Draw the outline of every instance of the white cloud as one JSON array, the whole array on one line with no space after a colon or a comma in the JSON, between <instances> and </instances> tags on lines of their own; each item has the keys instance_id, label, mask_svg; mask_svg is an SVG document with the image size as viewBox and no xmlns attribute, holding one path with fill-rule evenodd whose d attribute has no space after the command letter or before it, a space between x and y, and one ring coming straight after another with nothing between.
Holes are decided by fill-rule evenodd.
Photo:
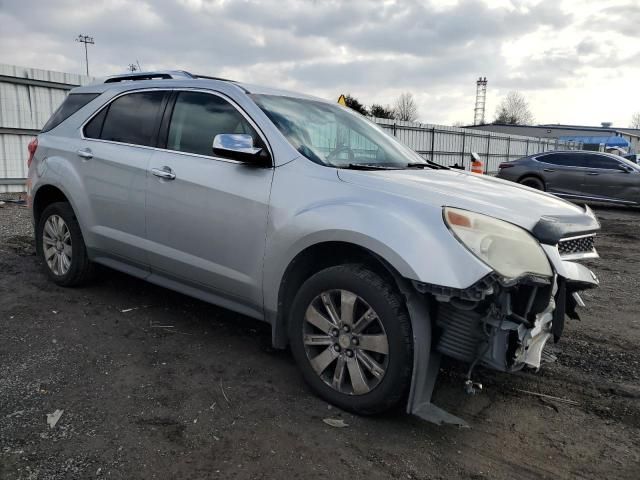
<instances>
[{"instance_id":1,"label":"white cloud","mask_svg":"<svg viewBox=\"0 0 640 480\"><path fill-rule=\"evenodd\" d=\"M636 0L434 0L428 2L417 0L263 0L115 0L89 3L81 0L0 0L0 62L66 71L82 72L83 51L74 39L80 32L94 36L96 44L90 47L90 71L97 76L121 72L137 58L145 69L177 68L302 91L334 99L341 93L350 93L365 103L391 103L400 92L413 91L419 103L421 120L436 123L468 122L472 119L476 77L485 75L489 80L487 118L491 119L500 97L515 88L528 98L538 121L595 124L607 120L623 126L640 106L637 82L640 72L640 3Z\"/></svg>"}]
</instances>

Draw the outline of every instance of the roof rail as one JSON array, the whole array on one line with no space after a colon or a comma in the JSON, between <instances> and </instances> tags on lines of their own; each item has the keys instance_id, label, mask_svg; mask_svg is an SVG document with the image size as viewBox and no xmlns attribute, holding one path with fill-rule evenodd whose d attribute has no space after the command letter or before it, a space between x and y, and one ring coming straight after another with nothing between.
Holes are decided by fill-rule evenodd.
<instances>
[{"instance_id":1,"label":"roof rail","mask_svg":"<svg viewBox=\"0 0 640 480\"><path fill-rule=\"evenodd\" d=\"M141 72L133 73L111 76L105 79L103 83L114 83L126 81L155 80L153 79L193 79L197 77L188 72L180 70L175 71L167 71Z\"/></svg>"},{"instance_id":2,"label":"roof rail","mask_svg":"<svg viewBox=\"0 0 640 480\"><path fill-rule=\"evenodd\" d=\"M236 83L236 81L234 80L229 79L220 77L211 76L195 74L194 78L198 79L202 79L215 80L227 82Z\"/></svg>"}]
</instances>

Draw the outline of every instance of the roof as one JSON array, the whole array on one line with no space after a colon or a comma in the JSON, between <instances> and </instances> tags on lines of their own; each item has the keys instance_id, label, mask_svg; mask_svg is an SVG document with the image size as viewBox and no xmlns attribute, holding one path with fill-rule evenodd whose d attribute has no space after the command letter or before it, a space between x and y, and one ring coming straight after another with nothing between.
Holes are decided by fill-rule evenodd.
<instances>
[{"instance_id":1,"label":"roof","mask_svg":"<svg viewBox=\"0 0 640 480\"><path fill-rule=\"evenodd\" d=\"M628 148L630 145L629 141L622 137L618 136L611 136L607 137L601 136L580 136L567 135L563 136L559 136L558 140L580 142L585 145L594 144L598 145L604 143L606 147L621 147Z\"/></svg>"},{"instance_id":2,"label":"roof","mask_svg":"<svg viewBox=\"0 0 640 480\"><path fill-rule=\"evenodd\" d=\"M617 159L621 159L621 156L607 152L603 152L590 150L553 150L551 151L539 152L531 154L526 157L521 158L533 158L545 155L554 155L558 154L567 153L576 154L576 153L592 155L602 155Z\"/></svg>"},{"instance_id":3,"label":"roof","mask_svg":"<svg viewBox=\"0 0 640 480\"><path fill-rule=\"evenodd\" d=\"M73 93L100 93L114 89L125 91L132 89L149 87L153 88L170 87L194 87L207 88L221 82L234 85L248 94L259 94L283 96L328 102L328 100L300 93L263 86L245 83L222 78L194 74L181 70L135 72L98 79L95 83L74 89Z\"/></svg>"},{"instance_id":4,"label":"roof","mask_svg":"<svg viewBox=\"0 0 640 480\"><path fill-rule=\"evenodd\" d=\"M605 133L612 132L618 132L634 136L640 136L640 129L619 128L611 126L607 127L597 126L584 126L576 125L554 124L542 124L537 126L537 127L546 129L553 128L571 130L585 130L589 131Z\"/></svg>"},{"instance_id":5,"label":"roof","mask_svg":"<svg viewBox=\"0 0 640 480\"><path fill-rule=\"evenodd\" d=\"M551 129L567 130L586 131L602 133L604 135L617 133L640 138L640 129L620 128L611 127L591 126L568 125L562 124L551 124L529 125L517 125L500 123L496 124L492 123L476 125L466 126L462 128L468 128L489 127L493 126L519 128L526 128L550 130Z\"/></svg>"}]
</instances>

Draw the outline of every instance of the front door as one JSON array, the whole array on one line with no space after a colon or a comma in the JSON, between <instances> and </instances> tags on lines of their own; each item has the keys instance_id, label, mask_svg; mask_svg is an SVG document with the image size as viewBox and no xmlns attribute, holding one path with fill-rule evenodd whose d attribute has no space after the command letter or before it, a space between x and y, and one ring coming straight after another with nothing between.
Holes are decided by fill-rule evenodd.
<instances>
[{"instance_id":1,"label":"front door","mask_svg":"<svg viewBox=\"0 0 640 480\"><path fill-rule=\"evenodd\" d=\"M635 170L629 171L622 166L622 162L615 158L605 155L591 154L589 160L589 167L586 171L584 194L594 198L600 198L622 202L627 202L640 203L640 172Z\"/></svg>"},{"instance_id":2,"label":"front door","mask_svg":"<svg viewBox=\"0 0 640 480\"><path fill-rule=\"evenodd\" d=\"M243 114L225 98L218 94L195 91L176 92L175 105L169 108L161 131L166 139L166 149L155 151L151 157L147 179L146 218L150 262L153 273L197 289L210 291L219 297L250 305L258 312L262 307L262 272L269 199L273 168L263 168L216 156L211 152L215 135L225 133L250 133L256 144L262 144L256 130Z\"/></svg>"}]
</instances>

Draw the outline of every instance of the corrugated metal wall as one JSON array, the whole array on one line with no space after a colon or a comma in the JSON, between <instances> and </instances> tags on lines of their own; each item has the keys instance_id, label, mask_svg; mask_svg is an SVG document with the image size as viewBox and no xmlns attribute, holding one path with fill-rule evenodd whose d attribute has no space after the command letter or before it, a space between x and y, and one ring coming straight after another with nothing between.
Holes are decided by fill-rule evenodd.
<instances>
[{"instance_id":1,"label":"corrugated metal wall","mask_svg":"<svg viewBox=\"0 0 640 480\"><path fill-rule=\"evenodd\" d=\"M90 83L94 79L81 75L0 64L0 192L24 192L23 182L27 175L26 157L28 143L41 128L66 97L68 90L74 86Z\"/></svg>"},{"instance_id":2,"label":"corrugated metal wall","mask_svg":"<svg viewBox=\"0 0 640 480\"><path fill-rule=\"evenodd\" d=\"M477 153L483 161L486 173L497 173L499 163L546 151L577 148L581 146L572 142L561 142L554 139L509 135L477 130L429 124L383 119L375 119L376 123L382 127L386 132L393 135L399 140L426 158L444 165L464 164L465 168L469 170L471 152Z\"/></svg>"},{"instance_id":3,"label":"corrugated metal wall","mask_svg":"<svg viewBox=\"0 0 640 480\"><path fill-rule=\"evenodd\" d=\"M27 175L27 145L65 98L70 88L89 83L94 80L88 76L0 64L0 192L19 192L24 190L24 180ZM526 137L437 125L381 119L374 119L382 128L426 158L445 165L464 164L468 170L471 152L477 152L484 161L486 173L496 172L499 163L535 153L558 149L573 148L577 145L542 138ZM336 147L323 143L325 139L336 138L337 132L328 130L312 140L329 151ZM368 151L367 139L354 134L348 143L363 151Z\"/></svg>"}]
</instances>

